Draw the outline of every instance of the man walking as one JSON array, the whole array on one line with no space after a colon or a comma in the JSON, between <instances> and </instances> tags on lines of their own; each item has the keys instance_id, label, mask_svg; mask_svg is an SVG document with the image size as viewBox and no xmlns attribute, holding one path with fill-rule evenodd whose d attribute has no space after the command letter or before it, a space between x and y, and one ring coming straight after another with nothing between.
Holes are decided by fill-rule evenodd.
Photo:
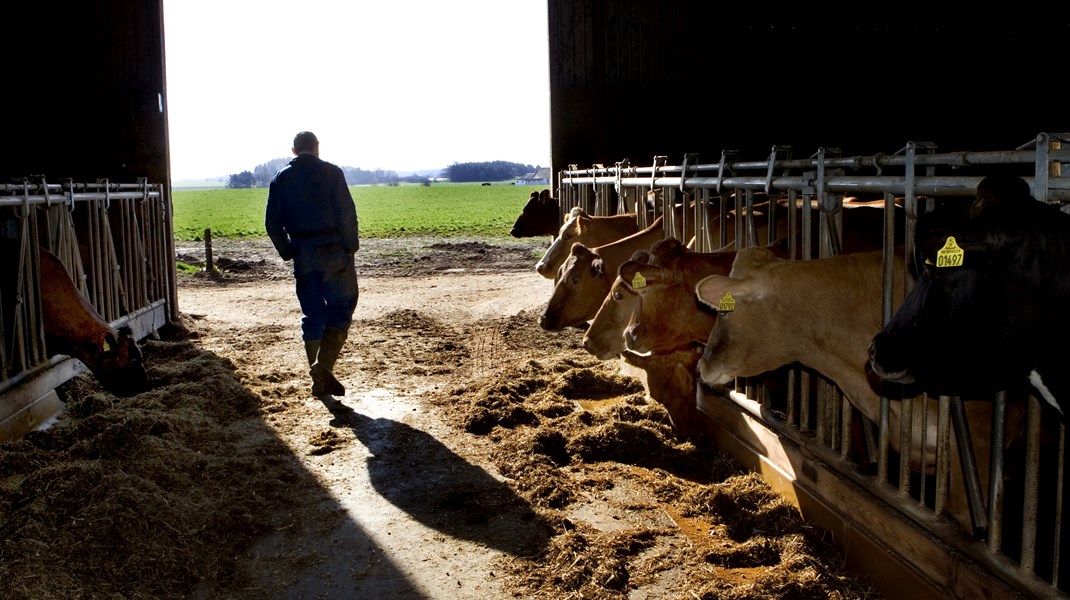
<instances>
[{"instance_id":1,"label":"man walking","mask_svg":"<svg viewBox=\"0 0 1070 600\"><path fill-rule=\"evenodd\" d=\"M301 324L302 336L309 364L313 396L344 395L345 389L332 372L346 339L359 296L354 256L359 247L358 219L353 199L340 168L319 158L319 141L312 132L302 131L294 137L292 151L295 156L270 182L264 227L283 261L292 260L297 295L303 315Z\"/></svg>"}]
</instances>

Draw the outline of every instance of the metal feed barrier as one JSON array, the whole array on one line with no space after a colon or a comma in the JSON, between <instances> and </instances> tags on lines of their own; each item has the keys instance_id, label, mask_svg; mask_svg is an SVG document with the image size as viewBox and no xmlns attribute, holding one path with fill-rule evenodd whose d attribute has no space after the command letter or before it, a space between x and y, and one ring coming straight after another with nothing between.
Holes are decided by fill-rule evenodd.
<instances>
[{"instance_id":1,"label":"metal feed barrier","mask_svg":"<svg viewBox=\"0 0 1070 600\"><path fill-rule=\"evenodd\" d=\"M881 399L880 422L866 420L822 375L799 366L775 373L783 391L775 392L759 378L741 379L721 390L697 383L696 400L713 439L797 503L804 514L832 531L849 562L871 573L876 582L905 596L966 598L1005 597L1066 598L1070 587L1066 516L1066 426L1040 423L1040 404L1035 397L1012 398L1003 392L992 399L992 423L968 423L961 398L921 396L906 400ZM651 166L635 167L625 160L612 166L571 166L557 175L556 188L563 215L577 205L598 216L636 211L640 227L664 214L666 234L679 238L692 226L694 251L713 252L731 232L734 248L771 243L779 237L803 241L800 253L792 246L792 259L821 258L838 254L843 235L841 204L846 196L884 199L884 275L883 318L886 323L893 313L894 233L900 227L909 257L920 202L931 208L945 196L971 196L988 169L1021 174L1038 200L1070 208L1070 134L1043 134L1015 149L989 152L940 152L930 143L910 143L894 154L844 157L833 149L821 149L806 159L791 158L791 148L775 147L765 159L744 162L726 151L715 164L696 164L695 155L686 155L680 165L668 165L665 157L655 157ZM920 424L937 430L937 454L932 476L910 471L908 460L899 460L911 446L911 419L901 419L901 430L890 430L889 403L902 402L903 412L935 405L937 422ZM991 430L991 456L973 456L970 444L960 446L961 461L951 461L953 439L970 439L970 427ZM1025 439L1012 453L1003 449L1008 406L1025 409ZM757 239L751 208L760 197L769 199L768 238ZM711 217L740 207L747 209L745 219L735 219L730 233L724 220ZM950 518L947 508L954 501L968 508L968 525ZM786 214L786 231L775 231L775 211L797 206ZM860 463L856 456L859 437L868 459ZM899 436L901 453L893 451L890 436ZM893 208L898 201L905 209L898 221ZM813 231L810 211L817 211L817 231ZM811 257L814 235L819 251ZM1006 474L1021 474L1012 484ZM901 567L888 567L889 557Z\"/></svg>"},{"instance_id":2,"label":"metal feed barrier","mask_svg":"<svg viewBox=\"0 0 1070 600\"><path fill-rule=\"evenodd\" d=\"M0 238L15 241L18 256L4 256L5 273L11 272L0 287L0 331L4 346L0 347L0 440L17 438L54 416L62 406L54 389L86 368L80 361L61 355L51 357L44 337L40 298L50 290L42 289L36 247L41 246L59 256L79 291L114 328L129 324L136 340L153 334L177 317L177 306L171 200L162 185L147 183L119 184L110 182L53 184L28 180L14 184L0 184Z\"/></svg>"}]
</instances>

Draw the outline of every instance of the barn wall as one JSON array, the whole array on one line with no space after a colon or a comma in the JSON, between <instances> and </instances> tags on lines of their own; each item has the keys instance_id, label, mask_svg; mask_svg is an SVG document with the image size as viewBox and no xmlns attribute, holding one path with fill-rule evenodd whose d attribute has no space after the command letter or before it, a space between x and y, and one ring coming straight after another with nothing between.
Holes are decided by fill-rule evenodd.
<instances>
[{"instance_id":1,"label":"barn wall","mask_svg":"<svg viewBox=\"0 0 1070 600\"><path fill-rule=\"evenodd\" d=\"M5 6L3 38L9 67L4 95L3 154L0 163L0 238L31 239L55 251L58 246L98 250L96 261L86 262L84 295L111 325L130 325L138 340L178 318L171 208L164 53L163 5L161 0L92 0L70 3L47 0ZM11 280L0 285L0 337L5 342L0 354L0 440L16 437L49 419L61 408L53 389L85 368L76 360L49 355L40 336L42 319L32 306L19 313L12 308L15 297L42 295L34 266L23 265L31 275L17 292ZM82 272L76 251L63 259L71 273ZM19 257L2 256L6 265L19 265ZM94 225L69 230L68 224L81 225Z\"/></svg>"},{"instance_id":2,"label":"barn wall","mask_svg":"<svg viewBox=\"0 0 1070 600\"><path fill-rule=\"evenodd\" d=\"M92 0L85 2L63 3L51 1L20 4L12 11L16 17L5 21L5 46L14 59L16 75L5 93L5 159L0 162L0 182L8 183L28 176L58 182L69 177L79 182L103 179L133 183L141 176L156 184L169 181L163 46L162 1Z\"/></svg>"},{"instance_id":3,"label":"barn wall","mask_svg":"<svg viewBox=\"0 0 1070 600\"><path fill-rule=\"evenodd\" d=\"M549 15L552 161L555 174L571 165L611 164L626 158L633 164L649 164L656 154L678 164L685 153L698 154L701 160L716 160L723 150L738 150L748 156L767 155L773 145L793 147L794 157L810 157L821 147L838 148L846 155L894 153L910 141L926 141L950 150L987 150L1029 143L1039 131L1067 131L1066 96L1058 84L1070 47L1070 20L1064 7L1059 14L1002 10L952 18L929 15L836 15L834 23L799 9L746 8L698 0L656 3L633 0L548 0Z\"/></svg>"}]
</instances>

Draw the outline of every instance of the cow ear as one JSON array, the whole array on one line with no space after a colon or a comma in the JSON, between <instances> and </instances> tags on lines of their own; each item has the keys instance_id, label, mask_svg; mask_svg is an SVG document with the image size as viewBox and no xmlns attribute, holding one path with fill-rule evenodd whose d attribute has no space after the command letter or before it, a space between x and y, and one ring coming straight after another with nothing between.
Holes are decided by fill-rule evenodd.
<instances>
[{"instance_id":1,"label":"cow ear","mask_svg":"<svg viewBox=\"0 0 1070 600\"><path fill-rule=\"evenodd\" d=\"M551 198L549 189L543 189L539 195L540 200L545 203L549 203L552 199ZM532 191L532 196L535 198L536 192Z\"/></svg>"},{"instance_id":2,"label":"cow ear","mask_svg":"<svg viewBox=\"0 0 1070 600\"><path fill-rule=\"evenodd\" d=\"M773 252L767 247L762 247L755 246L742 249L738 251L734 260L730 274L733 277L741 277L751 270L771 261L777 260Z\"/></svg>"},{"instance_id":3,"label":"cow ear","mask_svg":"<svg viewBox=\"0 0 1070 600\"><path fill-rule=\"evenodd\" d=\"M597 258L591 262L591 268L592 274L596 277L603 277L605 274L605 265L604 260L600 258Z\"/></svg>"},{"instance_id":4,"label":"cow ear","mask_svg":"<svg viewBox=\"0 0 1070 600\"><path fill-rule=\"evenodd\" d=\"M574 242L571 247L570 253L578 259L583 258L591 258L595 257L594 253L582 243L578 242Z\"/></svg>"},{"instance_id":5,"label":"cow ear","mask_svg":"<svg viewBox=\"0 0 1070 600\"><path fill-rule=\"evenodd\" d=\"M105 335L101 347L101 351L106 353L116 351L119 346L118 340L113 333L109 331Z\"/></svg>"},{"instance_id":6,"label":"cow ear","mask_svg":"<svg viewBox=\"0 0 1070 600\"><path fill-rule=\"evenodd\" d=\"M650 251L644 250L638 250L633 253L629 260L643 264L650 264L652 255Z\"/></svg>"},{"instance_id":7,"label":"cow ear","mask_svg":"<svg viewBox=\"0 0 1070 600\"><path fill-rule=\"evenodd\" d=\"M655 265L651 265L632 261L627 261L618 268L618 276L634 290L638 291L642 288L658 283L662 279L661 274L661 268Z\"/></svg>"},{"instance_id":8,"label":"cow ear","mask_svg":"<svg viewBox=\"0 0 1070 600\"><path fill-rule=\"evenodd\" d=\"M734 301L738 302L747 296L745 288L742 281L729 276L715 275L709 275L698 282L695 287L695 295L700 303L715 310L720 310L721 303L729 293Z\"/></svg>"},{"instance_id":9,"label":"cow ear","mask_svg":"<svg viewBox=\"0 0 1070 600\"><path fill-rule=\"evenodd\" d=\"M1033 200L1030 189L1025 180L1019 177L999 175L984 177L978 185L975 199L971 203L968 209L968 215L970 219L975 219L1002 206L1024 200Z\"/></svg>"}]
</instances>

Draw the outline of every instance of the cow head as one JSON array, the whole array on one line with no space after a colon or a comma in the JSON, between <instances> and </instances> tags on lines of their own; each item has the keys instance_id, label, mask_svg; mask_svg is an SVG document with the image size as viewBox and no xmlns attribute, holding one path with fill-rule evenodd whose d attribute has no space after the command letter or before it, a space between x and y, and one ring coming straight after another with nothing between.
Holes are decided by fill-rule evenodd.
<instances>
[{"instance_id":1,"label":"cow head","mask_svg":"<svg viewBox=\"0 0 1070 600\"><path fill-rule=\"evenodd\" d=\"M1025 182L1019 178L987 177L979 184L976 198L964 208L948 204L918 219L913 262L918 282L886 326L875 336L869 349L871 370L885 382L916 384L931 394L964 395L986 394L1022 386L1031 372L1045 364L1048 347L1061 346L1070 322L1060 304L1070 298L1070 283L1066 283L1070 252L1070 216L1032 198Z\"/></svg>"},{"instance_id":2,"label":"cow head","mask_svg":"<svg viewBox=\"0 0 1070 600\"><path fill-rule=\"evenodd\" d=\"M543 256L536 264L536 270L539 274L548 279L553 279L562 265L567 259L571 249L576 240L582 236L586 230L591 218L581 207L575 207L570 212L565 222L560 227L555 238Z\"/></svg>"},{"instance_id":3,"label":"cow head","mask_svg":"<svg viewBox=\"0 0 1070 600\"><path fill-rule=\"evenodd\" d=\"M124 326L115 331L109 331L101 341L99 351L92 355L80 357L94 375L108 391L120 396L127 396L142 392L148 388L149 382L142 352L129 326Z\"/></svg>"},{"instance_id":4,"label":"cow head","mask_svg":"<svg viewBox=\"0 0 1070 600\"><path fill-rule=\"evenodd\" d=\"M613 282L606 272L604 260L594 251L578 243L572 246L571 253L561 268L550 300L540 320L540 326L547 331L557 331L569 327L584 327L587 321L594 317Z\"/></svg>"},{"instance_id":5,"label":"cow head","mask_svg":"<svg viewBox=\"0 0 1070 600\"><path fill-rule=\"evenodd\" d=\"M778 260L768 247L751 247L738 251L730 275L708 275L695 285L695 294L700 303L718 314L708 337L705 348L697 365L702 380L709 385L724 385L745 370L744 376L774 370L784 364L776 354L754 353L754 345L768 345L767 340L775 339L761 310L754 308L764 293L761 283L747 276L750 271L762 268L765 264Z\"/></svg>"},{"instance_id":6,"label":"cow head","mask_svg":"<svg viewBox=\"0 0 1070 600\"><path fill-rule=\"evenodd\" d=\"M559 224L559 209L557 199L552 198L548 189L544 189L540 192L532 191L527 202L512 227L510 233L514 237L536 237L546 235L553 236L558 232Z\"/></svg>"},{"instance_id":7,"label":"cow head","mask_svg":"<svg viewBox=\"0 0 1070 600\"><path fill-rule=\"evenodd\" d=\"M706 342L709 332L716 321L716 313L697 302L693 287L676 278L665 268L657 266L640 271L636 270L632 280L637 281L635 274L645 279L643 287L637 290L638 298L637 306L623 336L625 345L636 352L662 352L695 344L701 346Z\"/></svg>"},{"instance_id":8,"label":"cow head","mask_svg":"<svg viewBox=\"0 0 1070 600\"><path fill-rule=\"evenodd\" d=\"M649 264L652 255L647 251L638 251L618 269L618 276L613 283L585 334L582 340L583 348L601 360L605 360L618 356L624 349L623 334L637 305L638 296L631 286L631 280L625 280L619 274Z\"/></svg>"}]
</instances>

